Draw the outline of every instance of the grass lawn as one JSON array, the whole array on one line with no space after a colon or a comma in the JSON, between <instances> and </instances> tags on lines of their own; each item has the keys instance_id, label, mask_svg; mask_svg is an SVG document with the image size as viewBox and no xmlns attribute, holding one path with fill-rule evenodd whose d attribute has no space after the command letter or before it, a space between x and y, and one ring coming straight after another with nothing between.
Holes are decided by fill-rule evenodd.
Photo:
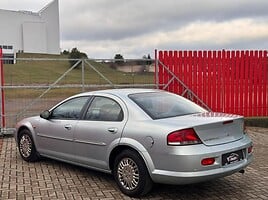
<instances>
[{"instance_id":1,"label":"grass lawn","mask_svg":"<svg viewBox=\"0 0 268 200\"><path fill-rule=\"evenodd\" d=\"M63 55L53 55L31 54L18 54L18 58L26 58L30 60L27 60L18 60L16 64L12 65L5 64L4 67L5 81L6 85L23 85L50 84L54 82L66 72L71 67L69 61L62 59L67 59L67 57ZM87 61L92 65L101 73L114 84L150 84L154 83L154 73L126 73L115 70L106 65L102 63L95 62L91 60ZM87 64L85 64L84 76L85 80L85 84L109 84ZM58 84L81 84L82 80L82 71L81 66L67 74ZM30 58L39 58L43 59L47 58L52 59L60 59L58 60L42 60L34 61Z\"/></svg>"},{"instance_id":2,"label":"grass lawn","mask_svg":"<svg viewBox=\"0 0 268 200\"><path fill-rule=\"evenodd\" d=\"M18 59L16 64L4 64L4 77L6 86L45 86L51 85L61 77L69 70L71 66L68 60L67 56L61 55L31 54L24 53L16 55ZM86 60L97 70L110 81L114 84L154 84L154 73L145 72L143 73L129 73L118 71L109 67L108 65L90 60ZM32 88L22 89L13 89L6 89L5 92L7 98L35 98L42 94L47 89L36 89ZM110 84L96 72L85 62L84 75L84 85L97 85ZM82 66L74 69L64 76L57 84L61 86L73 84L82 84ZM62 93L68 96L82 91L82 88L67 88L53 89L46 94L46 97L55 97L61 95ZM39 57L40 60L31 60ZM22 58L24 60L18 60Z\"/></svg>"}]
</instances>

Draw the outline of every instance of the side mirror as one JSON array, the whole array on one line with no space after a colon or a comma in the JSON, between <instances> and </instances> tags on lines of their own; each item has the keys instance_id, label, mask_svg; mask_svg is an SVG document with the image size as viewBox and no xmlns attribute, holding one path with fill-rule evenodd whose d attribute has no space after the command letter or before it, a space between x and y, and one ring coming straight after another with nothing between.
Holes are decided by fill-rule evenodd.
<instances>
[{"instance_id":1,"label":"side mirror","mask_svg":"<svg viewBox=\"0 0 268 200\"><path fill-rule=\"evenodd\" d=\"M41 119L42 118L48 120L50 116L50 112L48 110L46 110L44 111L40 114Z\"/></svg>"}]
</instances>

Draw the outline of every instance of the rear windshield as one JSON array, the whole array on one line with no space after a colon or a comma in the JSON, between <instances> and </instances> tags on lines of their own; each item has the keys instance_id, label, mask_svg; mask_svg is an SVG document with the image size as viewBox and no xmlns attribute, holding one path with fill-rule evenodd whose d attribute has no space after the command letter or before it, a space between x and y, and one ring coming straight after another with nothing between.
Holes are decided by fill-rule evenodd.
<instances>
[{"instance_id":1,"label":"rear windshield","mask_svg":"<svg viewBox=\"0 0 268 200\"><path fill-rule=\"evenodd\" d=\"M169 93L159 92L152 92L150 93L141 93L133 94L129 95L130 100L131 99L141 108L153 119L159 119L186 115L198 113L207 111L194 103L178 95L173 94Z\"/></svg>"}]
</instances>

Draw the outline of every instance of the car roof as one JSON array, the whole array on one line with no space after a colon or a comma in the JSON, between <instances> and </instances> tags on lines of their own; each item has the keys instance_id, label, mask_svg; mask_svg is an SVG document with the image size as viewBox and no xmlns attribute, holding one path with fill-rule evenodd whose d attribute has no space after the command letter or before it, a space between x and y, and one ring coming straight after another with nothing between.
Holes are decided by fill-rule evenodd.
<instances>
[{"instance_id":1,"label":"car roof","mask_svg":"<svg viewBox=\"0 0 268 200\"><path fill-rule=\"evenodd\" d=\"M88 92L81 93L77 95L74 96L78 96L93 95L107 94L110 94L118 96L127 96L131 94L139 93L156 92L163 92L162 90L154 89L135 88L134 88L123 88L119 89L114 89L100 90Z\"/></svg>"}]
</instances>

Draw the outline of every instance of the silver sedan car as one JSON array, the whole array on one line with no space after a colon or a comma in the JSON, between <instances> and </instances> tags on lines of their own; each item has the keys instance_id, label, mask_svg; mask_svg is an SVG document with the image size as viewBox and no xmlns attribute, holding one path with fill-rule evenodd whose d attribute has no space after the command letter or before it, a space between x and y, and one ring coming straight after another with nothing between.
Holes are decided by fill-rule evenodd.
<instances>
[{"instance_id":1,"label":"silver sedan car","mask_svg":"<svg viewBox=\"0 0 268 200\"><path fill-rule=\"evenodd\" d=\"M242 116L221 113L209 112L190 101L178 95L155 89L113 89L83 93L70 97L37 116L24 119L17 124L15 137L20 154L25 161L36 161L42 156L97 170L108 173L112 173L118 186L123 193L130 196L140 196L149 192L154 183L178 184L190 184L226 176L238 172L244 172L244 168L252 161L252 142L244 130L244 120Z\"/></svg>"}]
</instances>

